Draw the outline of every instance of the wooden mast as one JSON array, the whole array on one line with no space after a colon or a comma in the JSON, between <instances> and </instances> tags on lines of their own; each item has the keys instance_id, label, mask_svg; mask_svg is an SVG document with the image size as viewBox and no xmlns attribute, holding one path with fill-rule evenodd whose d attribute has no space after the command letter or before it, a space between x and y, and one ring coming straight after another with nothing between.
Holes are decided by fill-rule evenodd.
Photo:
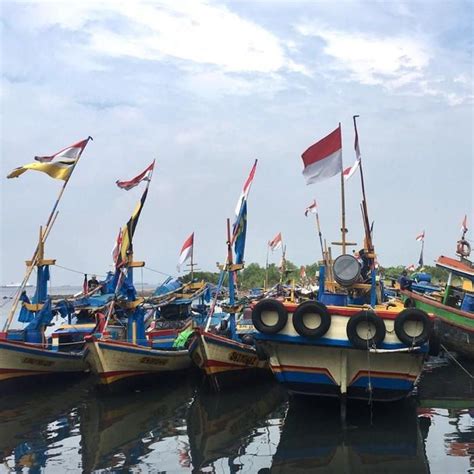
<instances>
[{"instance_id":1,"label":"wooden mast","mask_svg":"<svg viewBox=\"0 0 474 474\"><path fill-rule=\"evenodd\" d=\"M56 220L58 206L68 183L81 157L86 145L85 145L78 155L72 166L69 174L63 184L57 198L49 215L44 231L41 228L40 235L40 240L35 250L31 260L27 264L27 270L20 286L16 294L11 308L3 329L3 331L7 331L12 321L20 300L20 296L25 288L28 281L39 258L40 246L43 246ZM87 139L87 143L93 139L90 135Z\"/></svg>"}]
</instances>

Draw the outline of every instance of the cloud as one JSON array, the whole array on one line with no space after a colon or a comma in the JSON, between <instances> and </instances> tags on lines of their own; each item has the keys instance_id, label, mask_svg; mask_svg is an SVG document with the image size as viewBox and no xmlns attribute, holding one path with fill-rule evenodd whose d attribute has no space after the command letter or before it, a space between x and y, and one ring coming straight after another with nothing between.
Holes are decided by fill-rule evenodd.
<instances>
[{"instance_id":1,"label":"cloud","mask_svg":"<svg viewBox=\"0 0 474 474\"><path fill-rule=\"evenodd\" d=\"M168 58L217 66L228 72L243 72L270 73L285 69L297 71L304 70L301 66L292 62L287 56L284 44L271 32L256 24L237 15L224 6L205 1L186 0L177 2L165 0L151 3L133 2L104 2L100 3L90 2L75 5L71 8L59 8L53 3L42 3L34 5L38 12L36 24L44 29L56 25L63 29L80 33L86 36L88 45L95 53L115 57L130 57L143 60L162 61Z\"/></svg>"}]
</instances>

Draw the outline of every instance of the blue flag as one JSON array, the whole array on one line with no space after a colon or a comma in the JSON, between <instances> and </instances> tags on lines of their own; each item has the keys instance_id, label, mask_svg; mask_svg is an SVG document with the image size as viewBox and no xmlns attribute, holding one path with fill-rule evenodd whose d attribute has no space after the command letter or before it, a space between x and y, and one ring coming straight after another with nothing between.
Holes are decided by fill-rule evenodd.
<instances>
[{"instance_id":1,"label":"blue flag","mask_svg":"<svg viewBox=\"0 0 474 474\"><path fill-rule=\"evenodd\" d=\"M246 238L247 218L247 202L245 201L241 209L240 213L236 222L234 226L234 241L235 263L238 264L242 264L244 260L245 242Z\"/></svg>"}]
</instances>

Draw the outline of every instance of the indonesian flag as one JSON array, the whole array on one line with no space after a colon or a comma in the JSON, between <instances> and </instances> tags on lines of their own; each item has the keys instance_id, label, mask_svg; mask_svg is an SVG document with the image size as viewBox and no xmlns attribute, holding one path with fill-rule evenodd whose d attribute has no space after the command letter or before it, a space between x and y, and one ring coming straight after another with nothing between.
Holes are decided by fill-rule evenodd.
<instances>
[{"instance_id":1,"label":"indonesian flag","mask_svg":"<svg viewBox=\"0 0 474 474\"><path fill-rule=\"evenodd\" d=\"M58 161L61 160L71 160L75 161L80 155L84 149L88 142L91 137L88 138L63 149L52 155L48 156L35 156L34 159L39 162L46 163L50 162L54 160Z\"/></svg>"},{"instance_id":2,"label":"indonesian flag","mask_svg":"<svg viewBox=\"0 0 474 474\"><path fill-rule=\"evenodd\" d=\"M258 160L255 160L254 164L247 179L244 184L243 189L240 196L235 209L235 214L237 218L239 216L244 202L247 198L249 192L255 175L256 169L257 164Z\"/></svg>"},{"instance_id":3,"label":"indonesian flag","mask_svg":"<svg viewBox=\"0 0 474 474\"><path fill-rule=\"evenodd\" d=\"M415 271L416 267L414 264L412 264L404 268L407 270L412 272Z\"/></svg>"},{"instance_id":4,"label":"indonesian flag","mask_svg":"<svg viewBox=\"0 0 474 474\"><path fill-rule=\"evenodd\" d=\"M308 213L316 214L317 212L317 205L315 200L313 200L313 201L305 210L305 215L307 218Z\"/></svg>"},{"instance_id":5,"label":"indonesian flag","mask_svg":"<svg viewBox=\"0 0 474 474\"><path fill-rule=\"evenodd\" d=\"M150 181L151 174L154 168L155 159L144 171L135 177L130 180L124 181L117 180L116 183L119 188L127 190L127 191L133 188L143 181Z\"/></svg>"},{"instance_id":6,"label":"indonesian flag","mask_svg":"<svg viewBox=\"0 0 474 474\"><path fill-rule=\"evenodd\" d=\"M356 160L356 161L353 165L344 169L343 174L344 178L346 181L352 177L355 172L356 172L360 165L360 158Z\"/></svg>"},{"instance_id":7,"label":"indonesian flag","mask_svg":"<svg viewBox=\"0 0 474 474\"><path fill-rule=\"evenodd\" d=\"M194 237L194 231L186 240L183 245L181 249L179 258L178 267L178 271L180 271L181 267L191 256L193 251Z\"/></svg>"},{"instance_id":8,"label":"indonesian flag","mask_svg":"<svg viewBox=\"0 0 474 474\"><path fill-rule=\"evenodd\" d=\"M463 221L462 220L461 231L462 233L466 233L468 229L467 224L467 215L465 215Z\"/></svg>"},{"instance_id":9,"label":"indonesian flag","mask_svg":"<svg viewBox=\"0 0 474 474\"><path fill-rule=\"evenodd\" d=\"M268 242L268 244L271 250L274 251L282 247L282 238L281 233L278 233L272 240Z\"/></svg>"},{"instance_id":10,"label":"indonesian flag","mask_svg":"<svg viewBox=\"0 0 474 474\"><path fill-rule=\"evenodd\" d=\"M423 230L420 234L416 236L416 241L423 241L425 236L425 231Z\"/></svg>"},{"instance_id":11,"label":"indonesian flag","mask_svg":"<svg viewBox=\"0 0 474 474\"><path fill-rule=\"evenodd\" d=\"M311 184L333 176L342 171L342 149L341 130L340 126L338 128L322 139L307 149L302 155L304 166L303 175L306 180L306 184Z\"/></svg>"}]
</instances>

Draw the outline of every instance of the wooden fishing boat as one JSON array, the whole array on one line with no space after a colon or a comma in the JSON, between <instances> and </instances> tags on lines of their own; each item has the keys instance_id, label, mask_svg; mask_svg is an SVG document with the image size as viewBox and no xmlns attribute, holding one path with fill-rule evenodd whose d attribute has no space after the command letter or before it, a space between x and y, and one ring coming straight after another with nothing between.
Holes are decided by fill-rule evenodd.
<instances>
[{"instance_id":1,"label":"wooden fishing boat","mask_svg":"<svg viewBox=\"0 0 474 474\"><path fill-rule=\"evenodd\" d=\"M236 314L243 310L236 305L235 279L238 271L244 267L243 262L246 235L247 207L246 197L255 171L256 161L244 188L243 197L239 202L237 218L231 235L230 220L227 218L227 254L226 263L220 267L221 271L215 299L211 307L206 324L203 328L196 328L194 337L190 345L189 350L194 363L204 372L212 387L216 392L225 387L240 383L249 378L263 378L270 373L267 361L259 359L257 353L253 336L247 333L239 335L237 328L237 319ZM210 328L217 300L217 296L222 287L225 275L228 277L229 298L226 319L221 318L220 325ZM236 263L233 256L232 245L235 245Z\"/></svg>"},{"instance_id":2,"label":"wooden fishing boat","mask_svg":"<svg viewBox=\"0 0 474 474\"><path fill-rule=\"evenodd\" d=\"M292 393L339 398L341 402L341 419L346 419L346 399L360 399L370 401L394 401L405 397L410 394L421 372L429 347L428 342L432 325L429 315L420 310L394 306L384 300L383 286L377 274L375 253L365 195L360 155L358 160L362 183L363 198L361 206L365 234L364 245L357 258L346 251L348 245L357 245L346 241L346 232L343 171L340 172L342 204L341 241L332 243L342 247L342 254L333 260L330 248L322 249L323 257L319 272L319 286L317 300L304 302L299 305L273 299L263 299L253 307L252 320L257 331L257 347L267 354L271 369L278 380ZM326 151L325 145L321 150Z\"/></svg>"},{"instance_id":3,"label":"wooden fishing boat","mask_svg":"<svg viewBox=\"0 0 474 474\"><path fill-rule=\"evenodd\" d=\"M474 277L474 265L464 257L458 260L441 255L436 262L436 266L448 270L449 276L444 294L437 297L434 295L420 294L414 291L402 290L401 293L405 301L405 306L414 307L432 313L436 316L435 325L435 337L447 349L455 352L464 357L474 360L474 291L473 287ZM453 282L453 275L465 280L465 287L454 287Z\"/></svg>"}]
</instances>

